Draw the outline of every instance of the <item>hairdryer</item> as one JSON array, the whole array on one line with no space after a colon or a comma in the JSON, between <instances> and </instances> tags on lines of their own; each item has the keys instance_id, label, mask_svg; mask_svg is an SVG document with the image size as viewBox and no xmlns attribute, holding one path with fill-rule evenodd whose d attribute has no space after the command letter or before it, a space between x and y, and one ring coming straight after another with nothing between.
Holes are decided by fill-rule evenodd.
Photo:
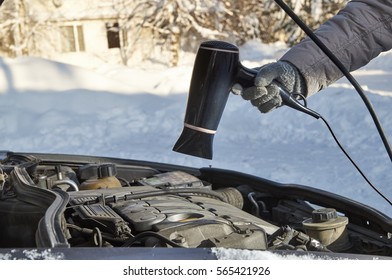
<instances>
[{"instance_id":1,"label":"hairdryer","mask_svg":"<svg viewBox=\"0 0 392 280\"><path fill-rule=\"evenodd\" d=\"M184 122L184 128L179 138L173 148L174 151L190 155L208 159L212 159L212 153L213 139L217 129L232 87L236 84L240 85L244 88L254 86L254 80L257 74L256 70L247 68L242 65L239 59L239 49L235 45L221 41L209 41L201 43L196 56L190 86ZM283 104L290 106L296 109L312 115L318 119L319 115L302 105L285 90L279 86Z\"/></svg>"}]
</instances>

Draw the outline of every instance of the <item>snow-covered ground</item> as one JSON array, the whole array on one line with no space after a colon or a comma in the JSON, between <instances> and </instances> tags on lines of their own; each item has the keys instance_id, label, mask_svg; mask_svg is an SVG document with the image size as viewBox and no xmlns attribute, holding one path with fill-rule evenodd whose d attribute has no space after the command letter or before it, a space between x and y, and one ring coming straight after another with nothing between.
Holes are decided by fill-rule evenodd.
<instances>
[{"instance_id":1,"label":"snow-covered ground","mask_svg":"<svg viewBox=\"0 0 392 280\"><path fill-rule=\"evenodd\" d=\"M172 152L172 147L181 133L194 54L184 54L181 66L169 68L148 61L137 67L128 67L91 60L84 56L76 56L62 60L68 64L31 57L12 59L0 58L0 150L79 154L139 159L199 167L208 166L237 170L280 182L303 184L329 191L363 202L391 216L392 207L371 189L339 149L323 123L308 116L284 107L267 114L261 114L247 102L231 94L214 141L214 159L210 161ZM368 177L385 195L392 199L392 166L369 114L359 96L343 78L326 90L309 98L309 107L317 111L329 121L343 145ZM354 74L366 90L383 125L388 138L392 142L392 88L389 83L392 78L392 54L387 52ZM247 67L253 67L278 59L286 49L281 45L264 45L257 42L250 42L241 47L241 59Z\"/></svg>"}]
</instances>

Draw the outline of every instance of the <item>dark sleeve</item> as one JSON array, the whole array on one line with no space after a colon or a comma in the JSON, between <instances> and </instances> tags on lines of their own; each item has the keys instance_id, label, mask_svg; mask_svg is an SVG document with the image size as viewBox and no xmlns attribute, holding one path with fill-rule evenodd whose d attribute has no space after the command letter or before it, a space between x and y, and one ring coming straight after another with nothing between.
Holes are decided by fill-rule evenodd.
<instances>
[{"instance_id":1,"label":"dark sleeve","mask_svg":"<svg viewBox=\"0 0 392 280\"><path fill-rule=\"evenodd\" d=\"M335 16L320 26L316 33L319 39L336 55L349 71L355 70L365 65L379 54L392 48L392 0L352 0ZM342 77L342 73L318 47L308 37L301 42L289 50L281 59L290 62L296 66L303 75L307 84L307 92L308 96L321 90Z\"/></svg>"}]
</instances>

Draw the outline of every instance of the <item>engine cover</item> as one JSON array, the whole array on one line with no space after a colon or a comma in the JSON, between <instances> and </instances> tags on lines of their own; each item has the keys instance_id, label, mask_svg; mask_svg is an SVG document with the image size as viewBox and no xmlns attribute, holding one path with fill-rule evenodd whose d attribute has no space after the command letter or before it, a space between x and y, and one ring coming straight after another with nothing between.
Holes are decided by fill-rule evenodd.
<instances>
[{"instance_id":1,"label":"engine cover","mask_svg":"<svg viewBox=\"0 0 392 280\"><path fill-rule=\"evenodd\" d=\"M267 242L266 233L274 232L277 227L253 216L229 204L211 197L203 196L199 194L181 194L180 190L178 194L163 194L155 195L158 189L150 186L139 186L135 187L123 188L117 190L105 190L83 191L72 193L71 203L75 205L89 201L90 209L94 204L103 204L98 200L102 197L111 198L111 202L106 202L103 206L112 210L128 224L132 231L133 236L142 232L151 231L156 232L181 246L194 248L199 247L220 247L250 249L267 249ZM113 217L111 211L101 211L99 216L95 215L92 219L105 221L109 219L103 214L108 213ZM143 198L127 199L135 195ZM85 215L86 211L76 211ZM83 220L88 220L88 217L83 217ZM98 201L92 204L91 201Z\"/></svg>"}]
</instances>

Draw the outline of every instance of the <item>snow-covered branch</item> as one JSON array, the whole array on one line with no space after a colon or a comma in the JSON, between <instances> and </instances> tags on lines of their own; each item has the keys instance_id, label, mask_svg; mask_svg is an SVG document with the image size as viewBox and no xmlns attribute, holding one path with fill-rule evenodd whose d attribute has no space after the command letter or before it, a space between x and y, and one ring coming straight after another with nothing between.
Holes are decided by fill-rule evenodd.
<instances>
[{"instance_id":1,"label":"snow-covered branch","mask_svg":"<svg viewBox=\"0 0 392 280\"><path fill-rule=\"evenodd\" d=\"M223 39L239 44L252 39L259 39L265 43L280 41L290 44L294 44L303 38L304 34L279 7L274 0L128 0L87 0L80 2L73 0L56 2L57 7L51 1L43 0L14 0L3 3L0 15L0 51L11 53L15 55L29 54L35 46L34 41L49 29L65 22L94 20L111 21L117 21L119 32L124 40L120 50L124 64L137 48L143 48L143 44L137 44L147 38L152 48L161 48L170 53L172 66L177 64L180 50L186 48L190 50L199 44L195 43L207 39ZM348 1L344 0L286 0L285 2L313 29L332 16Z\"/></svg>"}]
</instances>

